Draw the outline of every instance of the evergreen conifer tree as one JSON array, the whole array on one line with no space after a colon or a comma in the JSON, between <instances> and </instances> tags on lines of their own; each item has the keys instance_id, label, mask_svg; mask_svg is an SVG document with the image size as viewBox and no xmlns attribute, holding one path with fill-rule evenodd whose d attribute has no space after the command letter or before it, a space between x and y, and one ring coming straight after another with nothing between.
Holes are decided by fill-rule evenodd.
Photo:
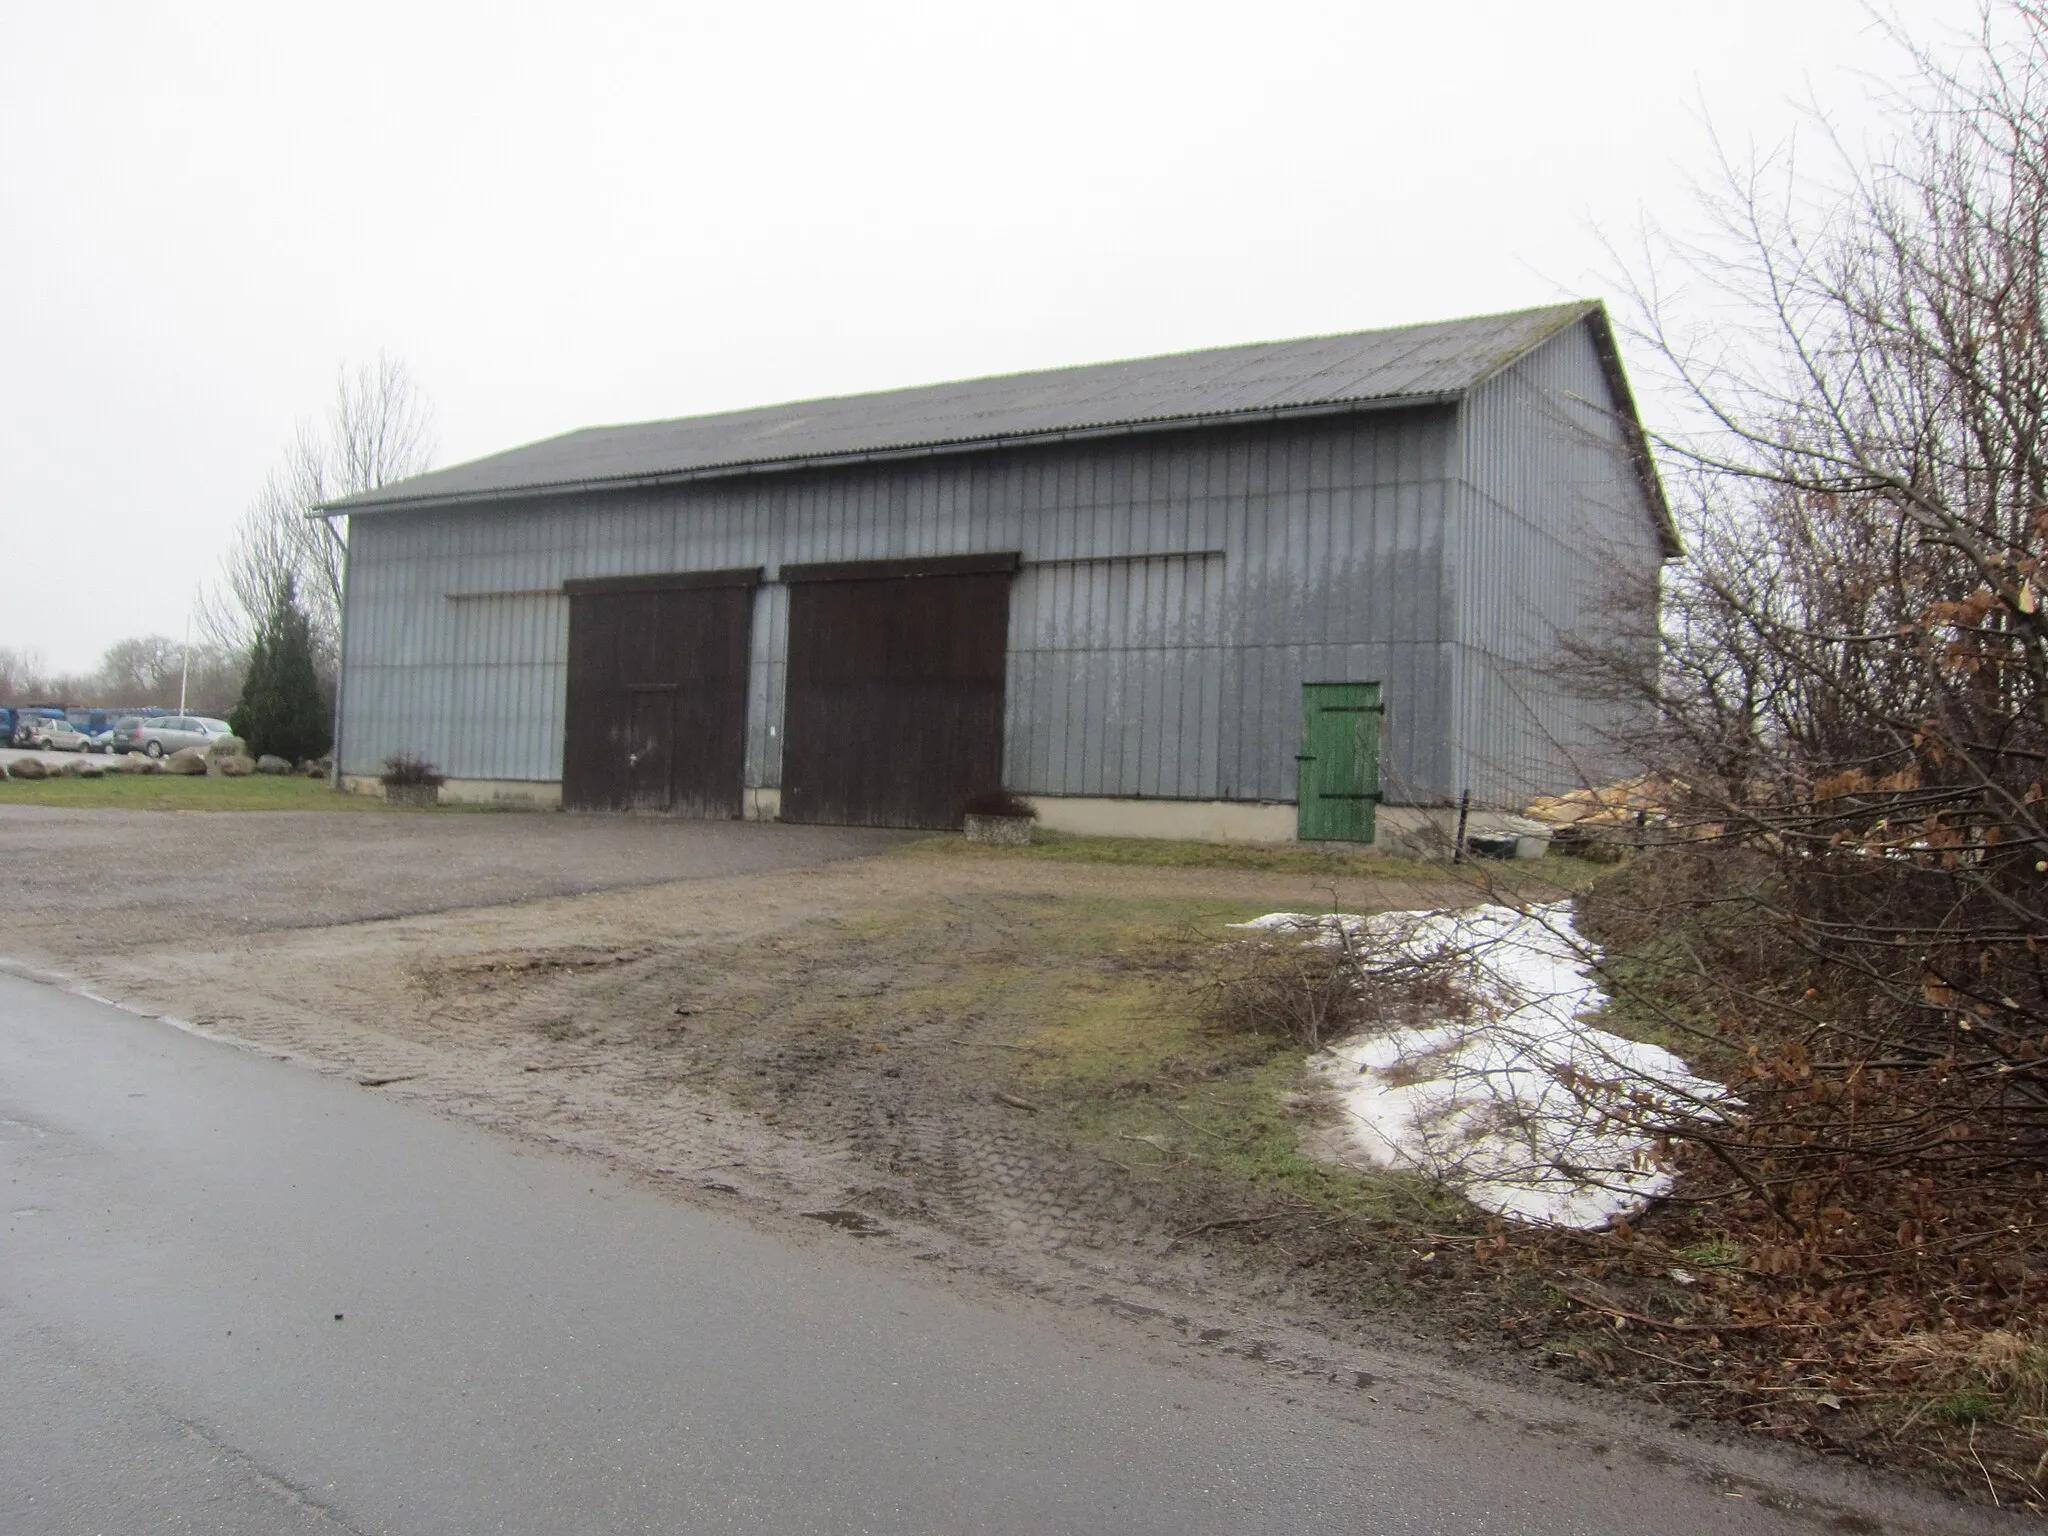
<instances>
[{"instance_id":1,"label":"evergreen conifer tree","mask_svg":"<svg viewBox=\"0 0 2048 1536\"><path fill-rule=\"evenodd\" d=\"M291 762L320 757L331 747L330 717L315 675L310 622L298 599L295 582L288 576L278 589L253 647L241 697L229 724L254 754L272 754Z\"/></svg>"}]
</instances>

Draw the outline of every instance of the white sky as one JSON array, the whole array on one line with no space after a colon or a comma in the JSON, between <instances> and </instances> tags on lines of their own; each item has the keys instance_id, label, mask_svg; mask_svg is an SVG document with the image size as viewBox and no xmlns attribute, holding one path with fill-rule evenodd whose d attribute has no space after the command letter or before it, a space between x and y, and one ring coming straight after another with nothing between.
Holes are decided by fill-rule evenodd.
<instances>
[{"instance_id":1,"label":"white sky","mask_svg":"<svg viewBox=\"0 0 2048 1536\"><path fill-rule=\"evenodd\" d=\"M1897 69L1856 0L1356 0L1350 4L1149 3L661 5L0 3L0 642L80 670L124 634L179 632L236 519L300 420L325 410L338 365L388 351L409 363L435 407L441 464L579 427L1220 344L1367 328L1609 293L1600 231L1624 238L1643 214L1681 222L1710 166L1700 107L1728 142L1778 141L1816 96L1852 131L1869 117L1870 73ZM1899 14L1932 36L1969 20L1976 0L1899 0Z\"/></svg>"}]
</instances>

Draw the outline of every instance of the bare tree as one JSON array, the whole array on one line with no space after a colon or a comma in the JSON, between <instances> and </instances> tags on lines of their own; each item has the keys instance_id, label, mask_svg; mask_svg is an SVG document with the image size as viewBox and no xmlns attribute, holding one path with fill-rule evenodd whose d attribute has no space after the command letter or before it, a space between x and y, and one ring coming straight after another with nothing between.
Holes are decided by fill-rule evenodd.
<instances>
[{"instance_id":1,"label":"bare tree","mask_svg":"<svg viewBox=\"0 0 2048 1536\"><path fill-rule=\"evenodd\" d=\"M98 694L119 703L152 704L167 702L158 696L175 688L186 662L185 647L174 637L150 635L119 640L102 655L97 681Z\"/></svg>"},{"instance_id":2,"label":"bare tree","mask_svg":"<svg viewBox=\"0 0 2048 1536\"><path fill-rule=\"evenodd\" d=\"M246 653L288 578L294 582L307 611L323 676L331 680L337 662L346 550L344 520L311 517L314 507L420 473L430 465L433 452L431 410L404 363L381 353L375 363L340 370L333 402L322 423L301 423L295 438L250 505L223 560L220 581L201 600L201 625L212 642Z\"/></svg>"},{"instance_id":3,"label":"bare tree","mask_svg":"<svg viewBox=\"0 0 2048 1536\"><path fill-rule=\"evenodd\" d=\"M1679 582L1663 693L1671 756L1705 816L1788 856L1788 921L1866 982L1884 981L1932 1033L1923 1049L1946 1056L1959 1018L1970 1021L1964 1055L1994 1057L2008 1092L2035 1103L2048 1138L2048 1062L2010 1054L2048 1029L2048 980L2038 962L2038 937L2048 933L2048 893L2038 868L2048 856L2048 618L2041 605L2048 523L2048 7L2034 0L1987 4L1975 53L1954 67L1914 47L1922 93L1894 152L1832 185L1777 181L1769 164L1733 173L1718 209L1734 254L1687 251L1689 270L1715 302L1721 346L1708 352L1646 308L1648 334L1706 416L1708 429L1665 446L1692 467L1694 561Z\"/></svg>"},{"instance_id":4,"label":"bare tree","mask_svg":"<svg viewBox=\"0 0 2048 1536\"><path fill-rule=\"evenodd\" d=\"M0 703L23 702L46 695L50 686L49 672L40 654L32 650L0 649Z\"/></svg>"},{"instance_id":5,"label":"bare tree","mask_svg":"<svg viewBox=\"0 0 2048 1536\"><path fill-rule=\"evenodd\" d=\"M1740 1240L1745 1272L1725 1290L1760 1314L1757 1372L1829 1349L1899 1360L1897 1341L1946 1329L2035 1340L2048 1243L2036 1217L2048 1167L2048 419L2048 0L1985 0L1975 38L1953 57L1894 33L1913 65L1889 145L1873 156L1831 142L1824 175L1778 155L1728 165L1706 237L1655 246L1638 287L1639 333L1688 401L1691 426L1660 441L1690 557L1668 580L1658 664L1606 674L1657 705L1655 737L1638 743L1668 817L1668 843L1588 899L1593 929L1629 961L1614 972L1623 1003L1674 1032L1735 1085L1741 1114L1663 1127L1697 1157L1687 1198ZM2048 1420L2015 1411L2000 1449L1972 1441L1995 1484L2047 1499Z\"/></svg>"}]
</instances>

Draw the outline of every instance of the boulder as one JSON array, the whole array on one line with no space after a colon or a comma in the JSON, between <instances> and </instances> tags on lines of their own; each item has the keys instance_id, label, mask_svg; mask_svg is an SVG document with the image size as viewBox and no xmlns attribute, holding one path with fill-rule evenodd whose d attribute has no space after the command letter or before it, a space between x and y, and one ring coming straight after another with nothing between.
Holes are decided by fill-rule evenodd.
<instances>
[{"instance_id":1,"label":"boulder","mask_svg":"<svg viewBox=\"0 0 2048 1536\"><path fill-rule=\"evenodd\" d=\"M10 773L12 777L24 780L39 780L48 776L48 769L40 759L30 757L20 759L11 765Z\"/></svg>"},{"instance_id":2,"label":"boulder","mask_svg":"<svg viewBox=\"0 0 2048 1536\"><path fill-rule=\"evenodd\" d=\"M222 777L241 777L253 775L257 769L256 762L245 755L224 755L211 758L210 771Z\"/></svg>"},{"instance_id":3,"label":"boulder","mask_svg":"<svg viewBox=\"0 0 2048 1536\"><path fill-rule=\"evenodd\" d=\"M238 757L245 758L249 755L246 743L232 734L215 738L207 744L205 752L210 761L218 761L228 757Z\"/></svg>"},{"instance_id":4,"label":"boulder","mask_svg":"<svg viewBox=\"0 0 2048 1536\"><path fill-rule=\"evenodd\" d=\"M80 759L74 768L67 767L67 771L80 778L93 779L103 777L106 771L103 765L92 759Z\"/></svg>"},{"instance_id":5,"label":"boulder","mask_svg":"<svg viewBox=\"0 0 2048 1536\"><path fill-rule=\"evenodd\" d=\"M144 775L160 772L160 767L157 761L139 753L114 755L106 765L109 772Z\"/></svg>"},{"instance_id":6,"label":"boulder","mask_svg":"<svg viewBox=\"0 0 2048 1536\"><path fill-rule=\"evenodd\" d=\"M163 770L169 773L188 776L204 775L207 771L207 758L198 748L184 748L162 760Z\"/></svg>"},{"instance_id":7,"label":"boulder","mask_svg":"<svg viewBox=\"0 0 2048 1536\"><path fill-rule=\"evenodd\" d=\"M254 767L257 773L267 775L286 775L292 772L292 765L286 760L273 754L263 754L256 759Z\"/></svg>"}]
</instances>

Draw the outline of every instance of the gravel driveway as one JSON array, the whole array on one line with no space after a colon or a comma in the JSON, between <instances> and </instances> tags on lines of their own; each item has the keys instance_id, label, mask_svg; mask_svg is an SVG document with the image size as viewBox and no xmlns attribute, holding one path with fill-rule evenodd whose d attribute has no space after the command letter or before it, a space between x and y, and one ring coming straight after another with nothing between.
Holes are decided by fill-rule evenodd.
<instances>
[{"instance_id":1,"label":"gravel driveway","mask_svg":"<svg viewBox=\"0 0 2048 1536\"><path fill-rule=\"evenodd\" d=\"M876 830L512 812L433 815L125 812L0 805L0 954L64 953L89 931L126 945L331 925L689 879L765 873L869 855L912 834Z\"/></svg>"}]
</instances>

